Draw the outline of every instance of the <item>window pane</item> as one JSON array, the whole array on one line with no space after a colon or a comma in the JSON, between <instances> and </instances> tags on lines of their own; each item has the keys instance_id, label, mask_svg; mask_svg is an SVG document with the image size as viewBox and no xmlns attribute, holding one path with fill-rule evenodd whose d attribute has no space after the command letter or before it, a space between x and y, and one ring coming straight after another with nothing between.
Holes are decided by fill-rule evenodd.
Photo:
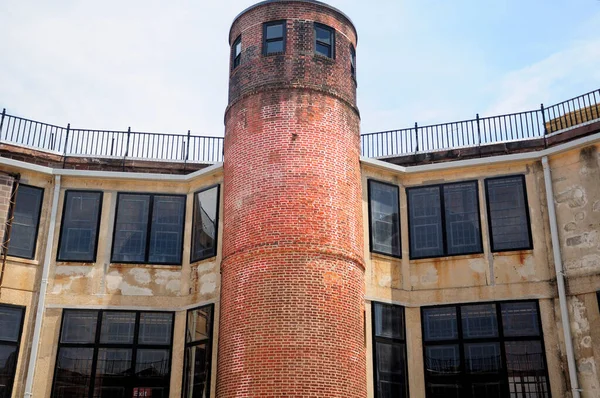
<instances>
[{"instance_id":1,"label":"window pane","mask_svg":"<svg viewBox=\"0 0 600 398\"><path fill-rule=\"evenodd\" d=\"M204 340L210 338L212 333L212 307L209 306L188 311L186 342L191 342Z\"/></svg>"},{"instance_id":2,"label":"window pane","mask_svg":"<svg viewBox=\"0 0 600 398\"><path fill-rule=\"evenodd\" d=\"M456 374L460 372L460 354L458 345L435 345L426 347L425 354L425 364L426 372L433 375L441 375Z\"/></svg>"},{"instance_id":3,"label":"window pane","mask_svg":"<svg viewBox=\"0 0 600 398\"><path fill-rule=\"evenodd\" d=\"M326 56L331 58L331 47L328 45L324 45L320 43L316 43L316 51L318 54Z\"/></svg>"},{"instance_id":4,"label":"window pane","mask_svg":"<svg viewBox=\"0 0 600 398\"><path fill-rule=\"evenodd\" d=\"M93 261L96 249L96 239L98 227L98 218L102 193L94 192L89 192L67 191L65 195L65 202L63 218L61 228L61 241L59 251L59 260L66 261Z\"/></svg>"},{"instance_id":5,"label":"window pane","mask_svg":"<svg viewBox=\"0 0 600 398\"><path fill-rule=\"evenodd\" d=\"M184 370L185 374L184 387L184 398L204 398L208 397L207 392L209 387L208 382L210 374L210 365L211 357L209 347L205 344L201 344L186 348Z\"/></svg>"},{"instance_id":6,"label":"window pane","mask_svg":"<svg viewBox=\"0 0 600 398\"><path fill-rule=\"evenodd\" d=\"M496 310L495 304L483 304L481 305L467 305L461 307L462 327L463 338L479 338L498 337L498 330Z\"/></svg>"},{"instance_id":7,"label":"window pane","mask_svg":"<svg viewBox=\"0 0 600 398\"><path fill-rule=\"evenodd\" d=\"M175 196L160 196L156 195L154 199L149 257L149 263L181 263L182 242L185 202L185 197Z\"/></svg>"},{"instance_id":8,"label":"window pane","mask_svg":"<svg viewBox=\"0 0 600 398\"><path fill-rule=\"evenodd\" d=\"M91 376L93 357L93 348L80 348L60 347L57 357L54 384L52 397L57 398L74 398L87 397L89 394L89 389Z\"/></svg>"},{"instance_id":9,"label":"window pane","mask_svg":"<svg viewBox=\"0 0 600 398\"><path fill-rule=\"evenodd\" d=\"M267 25L266 28L266 39L269 40L269 39L282 38L283 36L283 23L276 23L278 24Z\"/></svg>"},{"instance_id":10,"label":"window pane","mask_svg":"<svg viewBox=\"0 0 600 398\"><path fill-rule=\"evenodd\" d=\"M112 259L113 262L143 262L145 258L150 197L149 195L120 194L118 197L118 206L114 237L114 243Z\"/></svg>"},{"instance_id":11,"label":"window pane","mask_svg":"<svg viewBox=\"0 0 600 398\"><path fill-rule=\"evenodd\" d=\"M377 374L377 390L379 398L388 397L393 398L407 397L407 380L405 350L404 344L393 344L380 342L376 342Z\"/></svg>"},{"instance_id":12,"label":"window pane","mask_svg":"<svg viewBox=\"0 0 600 398\"><path fill-rule=\"evenodd\" d=\"M16 368L18 353L17 346L13 345L4 345L0 343L0 397L10 398L12 390Z\"/></svg>"},{"instance_id":13,"label":"window pane","mask_svg":"<svg viewBox=\"0 0 600 398\"><path fill-rule=\"evenodd\" d=\"M63 320L61 335L61 343L95 343L96 328L98 313L97 311L81 311L65 310Z\"/></svg>"},{"instance_id":14,"label":"window pane","mask_svg":"<svg viewBox=\"0 0 600 398\"><path fill-rule=\"evenodd\" d=\"M326 28L318 26L315 26L315 33L317 42L319 42L323 44L331 45L332 43L331 37L332 35L332 31Z\"/></svg>"},{"instance_id":15,"label":"window pane","mask_svg":"<svg viewBox=\"0 0 600 398\"><path fill-rule=\"evenodd\" d=\"M0 305L0 341L14 342L18 342L20 336L19 335L21 327L23 313L23 309L19 308L4 306Z\"/></svg>"},{"instance_id":16,"label":"window pane","mask_svg":"<svg viewBox=\"0 0 600 398\"><path fill-rule=\"evenodd\" d=\"M167 345L171 344L171 334L173 318L173 315L169 313L141 313L140 318L139 344L163 344Z\"/></svg>"},{"instance_id":17,"label":"window pane","mask_svg":"<svg viewBox=\"0 0 600 398\"><path fill-rule=\"evenodd\" d=\"M283 47L283 43L282 39L277 41L266 42L266 53L269 54L276 53L280 53L284 51Z\"/></svg>"},{"instance_id":18,"label":"window pane","mask_svg":"<svg viewBox=\"0 0 600 398\"><path fill-rule=\"evenodd\" d=\"M528 248L532 245L529 238L529 228L524 188L524 181L521 176L486 180L488 205L491 230L494 251L510 250Z\"/></svg>"},{"instance_id":19,"label":"window pane","mask_svg":"<svg viewBox=\"0 0 600 398\"><path fill-rule=\"evenodd\" d=\"M216 246L218 230L219 185L214 187L194 194L194 214L193 227L192 250L192 261L196 261L216 255Z\"/></svg>"},{"instance_id":20,"label":"window pane","mask_svg":"<svg viewBox=\"0 0 600 398\"><path fill-rule=\"evenodd\" d=\"M474 374L493 373L498 373L502 367L502 361L500 348L500 344L497 342L490 342L488 343L481 343L465 344L464 348L465 352L466 370L470 373Z\"/></svg>"},{"instance_id":21,"label":"window pane","mask_svg":"<svg viewBox=\"0 0 600 398\"><path fill-rule=\"evenodd\" d=\"M103 312L100 342L103 343L108 343L129 344L133 343L133 341L135 330L135 313L121 312Z\"/></svg>"},{"instance_id":22,"label":"window pane","mask_svg":"<svg viewBox=\"0 0 600 398\"><path fill-rule=\"evenodd\" d=\"M94 392L94 397L121 398L126 397L126 383L127 379L131 374L131 369L132 351L128 349L102 348L98 350L98 356Z\"/></svg>"},{"instance_id":23,"label":"window pane","mask_svg":"<svg viewBox=\"0 0 600 398\"><path fill-rule=\"evenodd\" d=\"M10 237L8 244L8 254L14 256L28 258L33 258L35 254L35 249L40 213L40 209L43 193L43 189L38 188L25 185L19 185L17 195L14 211L14 216L11 228Z\"/></svg>"},{"instance_id":24,"label":"window pane","mask_svg":"<svg viewBox=\"0 0 600 398\"><path fill-rule=\"evenodd\" d=\"M521 336L536 336L540 335L537 306L535 302L518 302L514 303L503 303L501 304L504 335L508 337Z\"/></svg>"},{"instance_id":25,"label":"window pane","mask_svg":"<svg viewBox=\"0 0 600 398\"><path fill-rule=\"evenodd\" d=\"M426 389L427 398L458 398L462 397L462 387L459 381L449 379L446 379L438 381L432 382L428 382Z\"/></svg>"},{"instance_id":26,"label":"window pane","mask_svg":"<svg viewBox=\"0 0 600 398\"><path fill-rule=\"evenodd\" d=\"M378 303L374 303L373 310L374 308L375 322L375 336L399 339L404 339L404 333L405 329L404 324L404 311L403 307Z\"/></svg>"},{"instance_id":27,"label":"window pane","mask_svg":"<svg viewBox=\"0 0 600 398\"><path fill-rule=\"evenodd\" d=\"M434 257L444 255L442 231L442 221L440 207L440 191L438 187L428 187L408 190L411 240L411 257Z\"/></svg>"},{"instance_id":28,"label":"window pane","mask_svg":"<svg viewBox=\"0 0 600 398\"><path fill-rule=\"evenodd\" d=\"M502 393L502 381L493 381L491 382L473 382L472 387L473 397L498 398L502 398L506 395Z\"/></svg>"},{"instance_id":29,"label":"window pane","mask_svg":"<svg viewBox=\"0 0 600 398\"><path fill-rule=\"evenodd\" d=\"M169 350L165 349L139 349L137 352L135 371L137 377L146 378L163 378L168 376L170 367L169 360Z\"/></svg>"},{"instance_id":30,"label":"window pane","mask_svg":"<svg viewBox=\"0 0 600 398\"><path fill-rule=\"evenodd\" d=\"M507 342L505 344L509 389L511 397L522 398L527 398L531 397L540 398L545 398L550 397L544 357L544 352L543 347L540 341L521 341L519 342Z\"/></svg>"},{"instance_id":31,"label":"window pane","mask_svg":"<svg viewBox=\"0 0 600 398\"><path fill-rule=\"evenodd\" d=\"M372 250L378 252L397 256L401 255L400 236L399 213L399 191L398 187L380 183L373 181L369 181L369 194L371 215L371 232Z\"/></svg>"},{"instance_id":32,"label":"window pane","mask_svg":"<svg viewBox=\"0 0 600 398\"><path fill-rule=\"evenodd\" d=\"M477 182L470 182L466 183L444 185L444 202L446 222L446 236L447 240L448 254L456 254L481 252L482 248L480 235L479 214L477 194Z\"/></svg>"},{"instance_id":33,"label":"window pane","mask_svg":"<svg viewBox=\"0 0 600 398\"><path fill-rule=\"evenodd\" d=\"M428 308L423 310L423 320L424 338L426 341L447 340L457 339L458 337L456 307L442 307L440 308Z\"/></svg>"},{"instance_id":34,"label":"window pane","mask_svg":"<svg viewBox=\"0 0 600 398\"><path fill-rule=\"evenodd\" d=\"M241 48L242 50L241 44L241 40L237 39L239 40L235 43L235 56L238 57L241 53Z\"/></svg>"}]
</instances>

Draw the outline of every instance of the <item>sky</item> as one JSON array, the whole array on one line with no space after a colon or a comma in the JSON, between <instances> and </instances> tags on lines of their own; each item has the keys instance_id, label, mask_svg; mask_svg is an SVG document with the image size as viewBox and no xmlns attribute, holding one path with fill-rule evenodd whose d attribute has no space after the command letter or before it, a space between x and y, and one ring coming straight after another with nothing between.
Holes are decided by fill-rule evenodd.
<instances>
[{"instance_id":1,"label":"sky","mask_svg":"<svg viewBox=\"0 0 600 398\"><path fill-rule=\"evenodd\" d=\"M0 106L10 114L62 126L69 123L75 128L123 130L177 133L191 131L194 135L224 136L223 116L227 101L229 52L228 32L234 16L257 1L249 0L194 1L114 0L91 1L71 0L0 0ZM359 35L357 51L358 103L361 114L361 132L365 133L452 121L521 111L538 109L541 103L548 105L600 88L600 0L328 0L329 4L340 9L353 20Z\"/></svg>"}]
</instances>

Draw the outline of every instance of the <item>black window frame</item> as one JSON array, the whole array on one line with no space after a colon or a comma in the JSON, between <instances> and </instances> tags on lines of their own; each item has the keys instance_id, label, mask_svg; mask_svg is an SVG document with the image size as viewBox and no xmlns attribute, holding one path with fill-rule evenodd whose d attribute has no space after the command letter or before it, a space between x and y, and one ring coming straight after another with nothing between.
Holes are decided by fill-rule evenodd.
<instances>
[{"instance_id":1,"label":"black window frame","mask_svg":"<svg viewBox=\"0 0 600 398\"><path fill-rule=\"evenodd\" d=\"M408 215L407 219L409 235L409 258L413 260L433 258L450 257L480 254L484 253L483 244L483 240L481 224L481 217L479 189L479 180L466 180L440 184L406 187L407 211ZM446 213L444 197L444 186L465 184L467 183L474 183L475 187L477 221L479 226L479 238L480 250L449 254L448 251ZM415 256L412 249L413 239L414 239L411 228L413 223L411 215L410 192L416 190L426 188L439 188L440 208L442 245L443 249L443 253L439 255L427 256Z\"/></svg>"},{"instance_id":2,"label":"black window frame","mask_svg":"<svg viewBox=\"0 0 600 398\"><path fill-rule=\"evenodd\" d=\"M136 264L159 265L170 265L179 266L183 264L183 250L185 242L185 227L186 219L187 195L183 194L154 193L140 192L118 192L112 234L112 243L110 260L111 264ZM150 198L149 202L148 217L146 228L146 236L144 261L115 261L114 259L117 219L119 212L120 199L122 195L132 195L149 196ZM154 198L162 196L177 197L183 198L183 208L181 232L181 243L179 248L180 252L179 254L180 260L179 262L149 262L150 249L152 225L152 221L154 209Z\"/></svg>"},{"instance_id":3,"label":"black window frame","mask_svg":"<svg viewBox=\"0 0 600 398\"><path fill-rule=\"evenodd\" d=\"M20 353L21 343L24 325L25 319L26 307L11 304L1 303L0 307L4 307L21 310L21 318L19 328L18 336L16 342L7 340L0 340L0 346L11 346L15 347L15 359L14 368L11 375L7 375L13 380L7 389L7 397L11 397L13 391L16 372L18 365L18 361Z\"/></svg>"},{"instance_id":4,"label":"black window frame","mask_svg":"<svg viewBox=\"0 0 600 398\"><path fill-rule=\"evenodd\" d=\"M451 377L460 381L464 389L463 396L475 398L467 388L475 378L473 374L469 374L466 367L465 345L481 343L499 343L501 359L501 368L497 374L505 393L509 391L509 383L505 342L524 342L537 341L541 345L542 359L546 384L547 398L552 397L544 337L544 332L538 300L507 300L505 301L488 301L437 305L421 307L422 350L424 367L425 394L427 398L428 386L428 380L436 378L428 375L427 366L427 347L457 345L460 362L459 373L451 376L437 376L438 378ZM505 336L504 325L502 317L502 304L534 303L537 313L537 319L539 335ZM463 338L463 328L462 307L475 306L481 305L495 305L497 334L495 337L469 338ZM424 314L427 309L454 308L456 313L457 337L452 339L438 339L427 341L425 330Z\"/></svg>"},{"instance_id":5,"label":"black window frame","mask_svg":"<svg viewBox=\"0 0 600 398\"><path fill-rule=\"evenodd\" d=\"M232 70L236 69L241 63L241 55L242 51L241 44L241 35L239 35L234 41L231 48ZM236 55L236 50L238 43L240 46L240 53Z\"/></svg>"},{"instance_id":6,"label":"black window frame","mask_svg":"<svg viewBox=\"0 0 600 398\"><path fill-rule=\"evenodd\" d=\"M375 398L379 397L378 382L378 369L377 346L377 342L395 345L403 345L404 350L405 366L404 372L405 378L406 394L404 398L409 398L410 396L408 356L406 330L406 318L405 307L403 306L387 303L372 301L371 304L371 327L372 345L373 367L373 376L374 396ZM377 335L376 317L375 308L377 305L386 306L390 306L400 308L402 311L403 338L396 338L380 336Z\"/></svg>"},{"instance_id":7,"label":"black window frame","mask_svg":"<svg viewBox=\"0 0 600 398\"><path fill-rule=\"evenodd\" d=\"M350 68L351 76L354 80L356 83L356 50L354 46L355 45L350 44Z\"/></svg>"},{"instance_id":8,"label":"black window frame","mask_svg":"<svg viewBox=\"0 0 600 398\"><path fill-rule=\"evenodd\" d=\"M487 178L484 180L485 186L485 193L486 209L488 221L488 231L490 242L490 248L491 252L496 253L526 250L533 250L533 238L531 228L531 222L529 208L529 202L527 193L527 189L525 177L523 174L512 175L507 175ZM494 246L491 211L488 186L490 181L506 179L510 179L513 178L521 178L524 204L524 209L526 217L526 221L529 245L521 247L517 247L508 249L495 249Z\"/></svg>"},{"instance_id":9,"label":"black window frame","mask_svg":"<svg viewBox=\"0 0 600 398\"><path fill-rule=\"evenodd\" d=\"M10 223L10 233L5 233L3 249L5 248L7 255L12 257L32 260L36 258L38 238L44 199L45 189L43 188L27 184L17 183L17 192L15 200L10 206L9 213L11 215L12 219ZM10 253L10 241L12 238L12 232L14 221L16 208L19 200L19 191L23 186L40 192L40 197L37 217L34 234L34 238L32 248L32 252L30 256L23 256Z\"/></svg>"},{"instance_id":10,"label":"black window frame","mask_svg":"<svg viewBox=\"0 0 600 398\"><path fill-rule=\"evenodd\" d=\"M335 59L335 47L336 43L335 36L335 29L327 25L315 22L313 30L314 34L314 53L319 56L332 59ZM331 43L329 44L323 42L318 40L317 35L317 29L322 29L328 31ZM327 47L329 47L330 54L328 55L323 54L317 51L317 44Z\"/></svg>"},{"instance_id":11,"label":"black window frame","mask_svg":"<svg viewBox=\"0 0 600 398\"><path fill-rule=\"evenodd\" d=\"M137 350L152 349L165 350L168 346L169 354L169 369L165 379L167 381L165 390L168 397L170 390L170 382L173 366L173 350L175 319L175 312L163 311L108 310L106 309L97 310L91 309L66 309L62 310L57 346L51 390L51 397L55 397L55 393L56 379L58 371L57 361L59 361L60 348L83 348L92 349L92 362L90 370L90 375L88 393L89 398L94 397L94 389L97 375L96 374L98 366L98 357L100 349L127 349L131 350L131 365L132 373L129 377L130 379L129 384L139 380L139 377L135 375L135 368L137 364ZM97 312L95 338L93 343L66 343L62 342L65 315L70 312ZM132 339L133 343L116 343L112 342L104 343L100 341L101 337L102 323L104 313L135 313L135 326ZM147 344L139 343L140 325L140 319L142 314L171 314L171 335L169 345L163 344ZM136 388L128 385L127 388ZM151 385L146 388L152 388Z\"/></svg>"},{"instance_id":12,"label":"black window frame","mask_svg":"<svg viewBox=\"0 0 600 398\"><path fill-rule=\"evenodd\" d=\"M367 182L368 210L369 234L369 244L370 252L374 253L388 256L396 258L402 258L401 220L400 201L400 186L388 182L372 179L368 179ZM371 190L372 184L379 184L389 186L395 188L397 192L396 198L397 200L398 218L397 222L398 228L398 243L397 241L399 252L397 255L390 253L385 252L374 249L373 238L373 211L372 207L371 194Z\"/></svg>"},{"instance_id":13,"label":"black window frame","mask_svg":"<svg viewBox=\"0 0 600 398\"><path fill-rule=\"evenodd\" d=\"M276 20L263 23L263 55L266 56L272 55L283 54L286 52L287 32L287 20ZM267 36L267 29L272 26L276 26L281 24L282 30L282 36L280 37L268 39ZM268 43L279 42L280 40L282 43L282 51L268 52Z\"/></svg>"},{"instance_id":14,"label":"black window frame","mask_svg":"<svg viewBox=\"0 0 600 398\"><path fill-rule=\"evenodd\" d=\"M100 228L104 192L95 190L79 190L66 190L63 199L63 209L62 211L60 232L57 249L56 261L90 263L96 262ZM98 213L95 228L95 241L93 247L92 257L88 260L72 259L61 256L61 247L63 239L65 224L65 220L67 208L68 196L77 193L88 193L99 194Z\"/></svg>"},{"instance_id":15,"label":"black window frame","mask_svg":"<svg viewBox=\"0 0 600 398\"><path fill-rule=\"evenodd\" d=\"M214 257L217 255L218 247L219 239L218 241L219 229L220 193L220 184L215 184L210 186L206 187L194 192L193 197L192 231L191 235L190 256L190 263L192 263ZM217 196L216 203L215 232L214 243L214 247L212 252L204 256L194 257L195 253L196 237L196 230L194 226L198 209L197 208L197 201L196 196L206 191L210 190L216 188L216 195Z\"/></svg>"},{"instance_id":16,"label":"black window frame","mask_svg":"<svg viewBox=\"0 0 600 398\"><path fill-rule=\"evenodd\" d=\"M210 397L211 378L212 368L213 342L215 321L214 316L215 312L213 303L205 305L196 307L186 311L186 336L184 340L184 354L182 378L182 398L192 398L187 396L187 371L186 367L188 359L188 348L204 344L207 346L208 365L209 363L206 381L206 391L205 396ZM206 339L196 340L188 342L187 340L187 336L189 325L189 313L193 311L205 309L210 312L210 326L209 330L210 336Z\"/></svg>"}]
</instances>

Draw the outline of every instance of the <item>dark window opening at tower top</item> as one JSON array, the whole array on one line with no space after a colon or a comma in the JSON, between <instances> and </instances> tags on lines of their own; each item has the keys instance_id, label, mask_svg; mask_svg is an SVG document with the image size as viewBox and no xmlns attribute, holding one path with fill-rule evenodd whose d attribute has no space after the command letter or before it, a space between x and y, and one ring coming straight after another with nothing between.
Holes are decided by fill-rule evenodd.
<instances>
[{"instance_id":1,"label":"dark window opening at tower top","mask_svg":"<svg viewBox=\"0 0 600 398\"><path fill-rule=\"evenodd\" d=\"M350 52L351 60L350 58L351 64L351 76L354 78L356 78L356 52L354 46L351 45L350 48Z\"/></svg>"},{"instance_id":2,"label":"dark window opening at tower top","mask_svg":"<svg viewBox=\"0 0 600 398\"><path fill-rule=\"evenodd\" d=\"M286 32L285 25L285 21L274 21L272 22L268 22L263 25L263 51L264 55L276 54L285 52L285 38Z\"/></svg>"},{"instance_id":3,"label":"dark window opening at tower top","mask_svg":"<svg viewBox=\"0 0 600 398\"><path fill-rule=\"evenodd\" d=\"M334 29L325 25L315 23L315 53L321 55L331 58L334 58L335 37L334 33Z\"/></svg>"},{"instance_id":4,"label":"dark window opening at tower top","mask_svg":"<svg viewBox=\"0 0 600 398\"><path fill-rule=\"evenodd\" d=\"M241 52L242 48L241 41L241 36L239 36L235 41L233 44L232 48L233 62L233 68L235 68L240 65L241 61Z\"/></svg>"}]
</instances>

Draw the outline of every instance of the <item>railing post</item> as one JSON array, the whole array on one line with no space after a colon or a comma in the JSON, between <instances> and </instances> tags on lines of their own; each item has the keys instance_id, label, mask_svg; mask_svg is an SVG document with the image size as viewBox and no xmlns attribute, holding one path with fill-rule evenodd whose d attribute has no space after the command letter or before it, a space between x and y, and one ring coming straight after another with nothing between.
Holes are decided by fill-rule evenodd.
<instances>
[{"instance_id":1,"label":"railing post","mask_svg":"<svg viewBox=\"0 0 600 398\"><path fill-rule=\"evenodd\" d=\"M541 111L543 127L544 137L544 145L546 149L548 145L547 142L547 140L548 130L546 125L545 110L543 102L540 107L540 111Z\"/></svg>"},{"instance_id":2,"label":"railing post","mask_svg":"<svg viewBox=\"0 0 600 398\"><path fill-rule=\"evenodd\" d=\"M415 154L419 151L418 134L418 124L419 123L415 122Z\"/></svg>"},{"instance_id":3,"label":"railing post","mask_svg":"<svg viewBox=\"0 0 600 398\"><path fill-rule=\"evenodd\" d=\"M4 107L3 109L0 120L0 143L2 140L2 134L3 124L6 113L6 109Z\"/></svg>"},{"instance_id":4,"label":"railing post","mask_svg":"<svg viewBox=\"0 0 600 398\"><path fill-rule=\"evenodd\" d=\"M70 123L68 123L67 128L64 147L63 156L64 157L66 158L70 134Z\"/></svg>"},{"instance_id":5,"label":"railing post","mask_svg":"<svg viewBox=\"0 0 600 398\"><path fill-rule=\"evenodd\" d=\"M477 132L478 146L482 145L481 144L481 140L480 125L480 117L478 113L476 114Z\"/></svg>"},{"instance_id":6,"label":"railing post","mask_svg":"<svg viewBox=\"0 0 600 398\"><path fill-rule=\"evenodd\" d=\"M128 127L127 137L126 144L125 152L123 160L124 159L128 156L129 145L130 139L131 127Z\"/></svg>"},{"instance_id":7,"label":"railing post","mask_svg":"<svg viewBox=\"0 0 600 398\"><path fill-rule=\"evenodd\" d=\"M190 138L190 130L188 130L187 134L187 138L185 154L185 160L186 164L189 158L189 154Z\"/></svg>"}]
</instances>

